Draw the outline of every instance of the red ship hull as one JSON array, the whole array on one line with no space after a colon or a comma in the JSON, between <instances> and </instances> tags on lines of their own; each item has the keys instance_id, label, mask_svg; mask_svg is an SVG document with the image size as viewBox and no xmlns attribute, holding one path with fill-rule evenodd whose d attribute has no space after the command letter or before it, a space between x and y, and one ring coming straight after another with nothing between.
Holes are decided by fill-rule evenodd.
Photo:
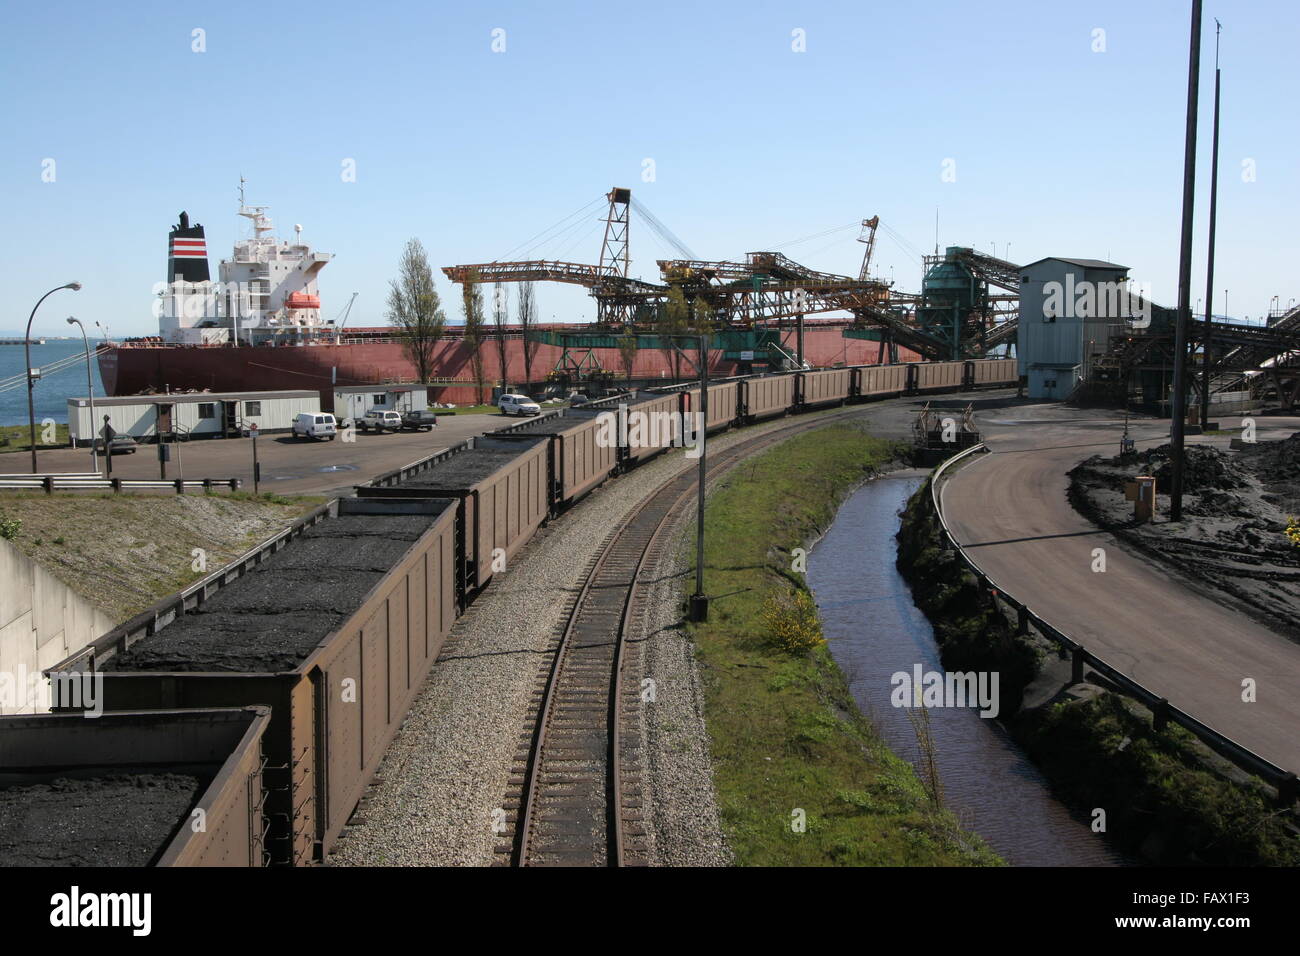
<instances>
[{"instance_id":1,"label":"red ship hull","mask_svg":"<svg viewBox=\"0 0 1300 956\"><path fill-rule=\"evenodd\" d=\"M370 342L271 347L185 346L150 343L126 343L103 350L99 356L101 376L108 395L195 390L231 392L283 389L315 389L327 394L335 384L340 386L415 381L416 371L400 344L389 339ZM434 356L434 378L447 383L430 388L430 401L464 404L490 399L490 391L477 399L470 353L458 337L439 341ZM841 337L841 324L805 329L805 356L812 365L869 364L880 360L878 343ZM637 351L631 375L636 380L673 379L673 356L658 348ZM570 359L590 366L594 360L620 378L626 375L617 349L593 349L591 355L571 349ZM563 358L562 348L539 343L532 362L532 381L541 383ZM525 372L521 338L514 336L507 339L505 381L524 382ZM489 340L482 348L485 382L503 379L497 343ZM710 361L711 375L737 374L739 364L714 351ZM794 332L784 334L787 349L794 352ZM913 361L917 356L900 348L900 360ZM690 376L689 366L679 362L680 375Z\"/></svg>"}]
</instances>

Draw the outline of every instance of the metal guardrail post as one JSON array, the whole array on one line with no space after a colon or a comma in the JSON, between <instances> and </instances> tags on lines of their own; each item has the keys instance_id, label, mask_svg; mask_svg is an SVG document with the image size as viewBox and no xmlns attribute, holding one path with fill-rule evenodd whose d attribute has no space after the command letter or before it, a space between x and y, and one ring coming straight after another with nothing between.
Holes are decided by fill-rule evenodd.
<instances>
[{"instance_id":1,"label":"metal guardrail post","mask_svg":"<svg viewBox=\"0 0 1300 956\"><path fill-rule=\"evenodd\" d=\"M123 487L121 478L112 478L110 481L110 486L115 493L121 493Z\"/></svg>"},{"instance_id":2,"label":"metal guardrail post","mask_svg":"<svg viewBox=\"0 0 1300 956\"><path fill-rule=\"evenodd\" d=\"M1087 657L1087 653L1081 645L1077 645L1073 650L1071 654L1071 662L1072 666L1071 675L1071 682L1074 684L1081 683L1084 679L1084 674Z\"/></svg>"},{"instance_id":3,"label":"metal guardrail post","mask_svg":"<svg viewBox=\"0 0 1300 956\"><path fill-rule=\"evenodd\" d=\"M1163 731L1168 726L1170 705L1168 700L1164 698L1159 698L1153 703L1151 708L1153 717L1152 722L1153 729L1157 731Z\"/></svg>"},{"instance_id":4,"label":"metal guardrail post","mask_svg":"<svg viewBox=\"0 0 1300 956\"><path fill-rule=\"evenodd\" d=\"M53 477L47 475L41 479L43 489L47 495L53 494L54 488L54 481Z\"/></svg>"},{"instance_id":5,"label":"metal guardrail post","mask_svg":"<svg viewBox=\"0 0 1300 956\"><path fill-rule=\"evenodd\" d=\"M175 490L178 495L184 495L184 483L182 479L175 479L174 484Z\"/></svg>"},{"instance_id":6,"label":"metal guardrail post","mask_svg":"<svg viewBox=\"0 0 1300 956\"><path fill-rule=\"evenodd\" d=\"M1295 772L1288 772L1277 781L1278 799L1280 805L1286 807L1292 807L1300 797L1300 783Z\"/></svg>"}]
</instances>

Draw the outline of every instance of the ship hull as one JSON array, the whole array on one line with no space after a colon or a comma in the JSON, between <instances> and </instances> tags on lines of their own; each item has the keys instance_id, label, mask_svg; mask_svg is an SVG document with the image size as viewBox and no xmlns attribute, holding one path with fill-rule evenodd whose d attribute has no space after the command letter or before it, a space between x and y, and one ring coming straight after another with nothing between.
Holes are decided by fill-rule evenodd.
<instances>
[{"instance_id":1,"label":"ship hull","mask_svg":"<svg viewBox=\"0 0 1300 956\"><path fill-rule=\"evenodd\" d=\"M234 392L280 389L317 389L324 395L339 386L415 381L416 371L400 343L388 342L266 347L218 347L126 343L103 350L99 357L102 380L108 395L195 390ZM470 352L459 339L445 339L436 346L433 377L446 383L430 389L430 400L460 404L476 401L475 377ZM813 365L866 364L879 360L878 343L842 337L839 327L806 330L805 355ZM659 348L637 351L631 375L637 380L670 379L676 374L691 376L690 367ZM570 361L590 368L594 361L620 378L626 374L616 349L571 350ZM539 343L532 362L532 381L541 382L563 360L562 348ZM505 381L522 382L526 377L521 338L507 338ZM482 349L485 382L503 379L497 343L490 341ZM737 374L739 364L715 354L710 369L712 375ZM914 357L900 348L900 359L909 360ZM793 351L792 333L786 345ZM491 400L489 394L476 400Z\"/></svg>"}]
</instances>

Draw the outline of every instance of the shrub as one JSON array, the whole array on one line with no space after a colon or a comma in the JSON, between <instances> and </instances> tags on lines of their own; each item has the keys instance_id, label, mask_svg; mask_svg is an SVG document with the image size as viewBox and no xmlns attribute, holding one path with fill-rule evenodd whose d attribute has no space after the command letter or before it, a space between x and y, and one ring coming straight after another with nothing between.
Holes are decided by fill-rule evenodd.
<instances>
[{"instance_id":1,"label":"shrub","mask_svg":"<svg viewBox=\"0 0 1300 956\"><path fill-rule=\"evenodd\" d=\"M821 631L814 600L808 591L800 589L792 593L784 592L770 596L765 600L762 611L762 618L767 630L765 637L768 644L790 654L803 654L826 643Z\"/></svg>"},{"instance_id":2,"label":"shrub","mask_svg":"<svg viewBox=\"0 0 1300 956\"><path fill-rule=\"evenodd\" d=\"M21 531L22 523L19 519L10 517L2 512L0 512L0 538L7 540L14 540Z\"/></svg>"},{"instance_id":3,"label":"shrub","mask_svg":"<svg viewBox=\"0 0 1300 956\"><path fill-rule=\"evenodd\" d=\"M1300 547L1300 520L1293 516L1288 518L1288 523L1284 533L1287 537L1295 546Z\"/></svg>"}]
</instances>

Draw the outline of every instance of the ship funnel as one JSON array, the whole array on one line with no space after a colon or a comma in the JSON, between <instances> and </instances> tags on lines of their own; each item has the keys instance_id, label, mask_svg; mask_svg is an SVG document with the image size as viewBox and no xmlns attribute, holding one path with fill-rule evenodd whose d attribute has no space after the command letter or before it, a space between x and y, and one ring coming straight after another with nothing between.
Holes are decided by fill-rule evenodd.
<instances>
[{"instance_id":1,"label":"ship funnel","mask_svg":"<svg viewBox=\"0 0 1300 956\"><path fill-rule=\"evenodd\" d=\"M169 234L169 256L167 270L167 282L183 281L194 283L210 281L210 275L206 252L205 232L201 224L190 225L188 214L183 210L179 216L179 221Z\"/></svg>"}]
</instances>

